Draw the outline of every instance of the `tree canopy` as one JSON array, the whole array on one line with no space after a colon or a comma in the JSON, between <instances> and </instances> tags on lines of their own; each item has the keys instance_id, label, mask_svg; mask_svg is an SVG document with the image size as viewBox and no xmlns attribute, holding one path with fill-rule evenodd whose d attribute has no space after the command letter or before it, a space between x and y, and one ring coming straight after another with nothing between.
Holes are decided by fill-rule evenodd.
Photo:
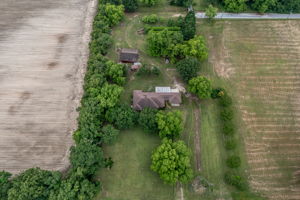
<instances>
[{"instance_id":1,"label":"tree canopy","mask_svg":"<svg viewBox=\"0 0 300 200\"><path fill-rule=\"evenodd\" d=\"M111 144L115 142L118 136L120 131L119 130L114 128L112 125L108 124L109 125L106 125L102 128L101 133L101 137L104 143L107 144Z\"/></svg>"},{"instance_id":2,"label":"tree canopy","mask_svg":"<svg viewBox=\"0 0 300 200\"><path fill-rule=\"evenodd\" d=\"M122 64L118 64L112 61L107 61L106 64L106 76L108 80L108 81L112 81L114 83L119 85L123 85L124 84L126 79L124 71L124 65Z\"/></svg>"},{"instance_id":3,"label":"tree canopy","mask_svg":"<svg viewBox=\"0 0 300 200\"><path fill-rule=\"evenodd\" d=\"M195 12L193 11L189 11L185 17L184 19L184 23L182 25L182 32L184 40L189 40L193 38L194 38L196 31L196 21Z\"/></svg>"},{"instance_id":4,"label":"tree canopy","mask_svg":"<svg viewBox=\"0 0 300 200\"><path fill-rule=\"evenodd\" d=\"M156 149L154 151L151 157L152 161L151 168L154 171L158 173L161 178L165 183L174 184L179 181L185 183L191 180L193 173L190 162L191 151L187 147L182 140L174 142L171 140L165 138L160 146Z\"/></svg>"},{"instance_id":5,"label":"tree canopy","mask_svg":"<svg viewBox=\"0 0 300 200\"><path fill-rule=\"evenodd\" d=\"M188 82L191 78L196 77L198 72L200 68L200 64L198 60L194 58L187 58L185 59L180 61L176 64L176 68L180 75L182 79L186 82Z\"/></svg>"},{"instance_id":6,"label":"tree canopy","mask_svg":"<svg viewBox=\"0 0 300 200\"><path fill-rule=\"evenodd\" d=\"M215 7L210 4L206 10L205 9L205 14L210 20L214 18L217 14L218 10L219 9Z\"/></svg>"},{"instance_id":7,"label":"tree canopy","mask_svg":"<svg viewBox=\"0 0 300 200\"><path fill-rule=\"evenodd\" d=\"M58 188L60 183L61 175L59 172L55 172L43 170L39 168L32 168L25 171L20 174L15 178L12 181L12 186L8 192L8 200L48 200L51 190L54 190Z\"/></svg>"},{"instance_id":8,"label":"tree canopy","mask_svg":"<svg viewBox=\"0 0 300 200\"><path fill-rule=\"evenodd\" d=\"M99 17L105 21L110 27L115 25L117 24L123 19L124 15L124 6L122 5L115 5L109 3L105 4L99 4L99 15L96 16L96 21L98 16Z\"/></svg>"},{"instance_id":9,"label":"tree canopy","mask_svg":"<svg viewBox=\"0 0 300 200\"><path fill-rule=\"evenodd\" d=\"M241 12L245 10L246 10L247 6L246 4L246 0L223 0L226 11L233 12L237 12L235 13Z\"/></svg>"},{"instance_id":10,"label":"tree canopy","mask_svg":"<svg viewBox=\"0 0 300 200\"><path fill-rule=\"evenodd\" d=\"M160 1L158 0L141 0L141 2L145 5L150 7L155 5Z\"/></svg>"},{"instance_id":11,"label":"tree canopy","mask_svg":"<svg viewBox=\"0 0 300 200\"><path fill-rule=\"evenodd\" d=\"M84 173L85 174L90 175L95 173L97 169L104 165L103 163L104 163L103 153L101 149L101 148L96 145L86 141L81 141L80 143L75 146L71 147L70 159L73 169L82 168Z\"/></svg>"},{"instance_id":12,"label":"tree canopy","mask_svg":"<svg viewBox=\"0 0 300 200\"><path fill-rule=\"evenodd\" d=\"M106 114L106 118L109 122L113 124L119 129L127 129L135 125L136 120L137 116L136 112L128 105L124 104L119 104L121 105L118 105L109 109Z\"/></svg>"},{"instance_id":13,"label":"tree canopy","mask_svg":"<svg viewBox=\"0 0 300 200\"><path fill-rule=\"evenodd\" d=\"M7 172L3 171L1 171L0 174L0 199L6 200L8 197L8 190L12 187L12 183L9 179L11 176L11 174Z\"/></svg>"},{"instance_id":14,"label":"tree canopy","mask_svg":"<svg viewBox=\"0 0 300 200\"><path fill-rule=\"evenodd\" d=\"M158 111L155 109L149 108L145 108L140 112L138 120L139 125L141 125L146 132L153 133L157 133L158 131L158 127L156 119L156 115Z\"/></svg>"},{"instance_id":15,"label":"tree canopy","mask_svg":"<svg viewBox=\"0 0 300 200\"><path fill-rule=\"evenodd\" d=\"M161 138L165 138L165 137L173 139L179 137L183 129L182 114L180 111L176 110L177 111L168 111L170 112L163 111L159 111L156 115L156 119L158 126L159 131L159 135Z\"/></svg>"},{"instance_id":16,"label":"tree canopy","mask_svg":"<svg viewBox=\"0 0 300 200\"><path fill-rule=\"evenodd\" d=\"M192 93L196 94L199 98L204 99L209 98L211 95L212 90L211 81L206 78L207 77L201 76L197 76L199 77L192 78L189 82L189 89Z\"/></svg>"},{"instance_id":17,"label":"tree canopy","mask_svg":"<svg viewBox=\"0 0 300 200\"><path fill-rule=\"evenodd\" d=\"M95 90L97 97L98 101L100 102L100 106L106 108L113 107L118 103L119 99L120 96L123 91L123 88L117 85L113 84L106 84L100 89L100 93L97 93L99 92ZM93 90L93 89L94 88L90 89Z\"/></svg>"},{"instance_id":18,"label":"tree canopy","mask_svg":"<svg viewBox=\"0 0 300 200\"><path fill-rule=\"evenodd\" d=\"M138 1L136 0L122 0L122 2L124 6L126 12L133 12L137 10L138 8Z\"/></svg>"}]
</instances>

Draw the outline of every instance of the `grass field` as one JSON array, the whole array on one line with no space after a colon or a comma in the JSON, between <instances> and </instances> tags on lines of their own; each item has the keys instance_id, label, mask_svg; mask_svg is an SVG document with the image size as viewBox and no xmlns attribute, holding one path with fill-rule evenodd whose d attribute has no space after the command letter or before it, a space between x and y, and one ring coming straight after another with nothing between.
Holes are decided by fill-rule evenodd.
<instances>
[{"instance_id":1,"label":"grass field","mask_svg":"<svg viewBox=\"0 0 300 200\"><path fill-rule=\"evenodd\" d=\"M300 189L300 164L300 146L299 117L300 113L299 102L300 97L298 93L300 88L299 76L300 48L300 21L218 21L213 26L201 22L201 32L207 36L211 49L211 53L208 66L212 66L217 75L234 96L241 120L239 120L240 132L244 141L249 167L248 173L250 185L254 190L262 193L271 199L300 199Z\"/></svg>"}]
</instances>

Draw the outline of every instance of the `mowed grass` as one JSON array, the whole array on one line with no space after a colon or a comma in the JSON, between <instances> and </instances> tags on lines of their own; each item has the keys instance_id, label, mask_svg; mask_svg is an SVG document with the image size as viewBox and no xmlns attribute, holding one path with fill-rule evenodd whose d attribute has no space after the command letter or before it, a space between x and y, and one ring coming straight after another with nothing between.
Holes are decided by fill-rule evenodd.
<instances>
[{"instance_id":1,"label":"mowed grass","mask_svg":"<svg viewBox=\"0 0 300 200\"><path fill-rule=\"evenodd\" d=\"M111 146L105 146L104 149L107 157L112 157L114 161L114 164L111 170L107 169L102 169L98 176L101 182L103 187L97 199L106 200L153 200L164 199L169 200L174 199L174 190L172 186L167 185L162 182L158 175L150 170L151 160L151 153L160 143L160 138L156 135L152 135L145 133L142 129L136 128L128 130L122 132L118 139L117 143Z\"/></svg>"},{"instance_id":2,"label":"mowed grass","mask_svg":"<svg viewBox=\"0 0 300 200\"><path fill-rule=\"evenodd\" d=\"M300 159L299 104L300 76L299 72L300 54L300 21L240 21L218 21L213 24L199 23L200 32L206 36L211 52L209 62L204 67L204 73L208 74L217 85L222 84L234 97L235 106L240 138L242 142L241 151L245 148L245 153L242 157L246 164L243 168L247 176L252 189L272 199L300 199L299 167ZM214 71L209 71L209 65Z\"/></svg>"}]
</instances>

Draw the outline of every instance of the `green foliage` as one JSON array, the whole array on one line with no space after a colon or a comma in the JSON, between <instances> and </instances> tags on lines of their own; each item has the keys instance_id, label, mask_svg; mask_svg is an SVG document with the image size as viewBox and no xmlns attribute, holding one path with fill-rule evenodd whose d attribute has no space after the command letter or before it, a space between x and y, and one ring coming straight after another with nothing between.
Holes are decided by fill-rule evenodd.
<instances>
[{"instance_id":1,"label":"green foliage","mask_svg":"<svg viewBox=\"0 0 300 200\"><path fill-rule=\"evenodd\" d=\"M3 171L1 171L0 174L0 199L2 200L6 200L8 197L8 191L12 186L12 182L9 180L11 176L11 174L7 172Z\"/></svg>"},{"instance_id":2,"label":"green foliage","mask_svg":"<svg viewBox=\"0 0 300 200\"><path fill-rule=\"evenodd\" d=\"M167 26L170 27L183 27L184 22L184 18L181 16L177 17L179 18L172 19L174 18L169 18L167 22Z\"/></svg>"},{"instance_id":3,"label":"green foliage","mask_svg":"<svg viewBox=\"0 0 300 200\"><path fill-rule=\"evenodd\" d=\"M138 70L137 75L140 76L149 76L154 75L158 76L160 73L160 71L158 67L154 66L150 67L148 65L144 65Z\"/></svg>"},{"instance_id":4,"label":"green foliage","mask_svg":"<svg viewBox=\"0 0 300 200\"><path fill-rule=\"evenodd\" d=\"M199 98L204 99L209 98L211 94L212 88L211 83L212 82L205 77L203 76L199 76L194 78L193 77L190 81L189 79L189 91L197 95Z\"/></svg>"},{"instance_id":5,"label":"green foliage","mask_svg":"<svg viewBox=\"0 0 300 200\"><path fill-rule=\"evenodd\" d=\"M229 171L225 173L225 182L230 185L235 186L238 190L243 191L247 189L246 181L245 180L242 176L240 176L238 172L234 171Z\"/></svg>"},{"instance_id":6,"label":"green foliage","mask_svg":"<svg viewBox=\"0 0 300 200\"><path fill-rule=\"evenodd\" d=\"M273 6L276 4L276 0L253 0L255 1L251 4L254 9L261 13L265 13L268 10Z\"/></svg>"},{"instance_id":7,"label":"green foliage","mask_svg":"<svg viewBox=\"0 0 300 200\"><path fill-rule=\"evenodd\" d=\"M176 64L176 68L182 79L186 82L188 82L191 78L196 77L200 69L200 64L198 60L194 58L185 58L187 59L182 60Z\"/></svg>"},{"instance_id":8,"label":"green foliage","mask_svg":"<svg viewBox=\"0 0 300 200\"><path fill-rule=\"evenodd\" d=\"M104 143L107 144L113 144L116 140L118 136L120 131L117 129L116 129L111 125L105 125L102 129L101 133L102 131L101 137Z\"/></svg>"},{"instance_id":9,"label":"green foliage","mask_svg":"<svg viewBox=\"0 0 300 200\"><path fill-rule=\"evenodd\" d=\"M104 84L104 86L100 89L100 93L99 94L96 90L94 91L98 93L97 98L97 99L100 103L100 106L106 108L114 107L119 101L120 96L123 91L123 88L117 85L113 84Z\"/></svg>"},{"instance_id":10,"label":"green foliage","mask_svg":"<svg viewBox=\"0 0 300 200\"><path fill-rule=\"evenodd\" d=\"M99 13L96 17L95 19L98 20L103 20L111 27L117 24L123 19L124 15L124 6L122 5L113 5L108 3L106 4L99 4Z\"/></svg>"},{"instance_id":11,"label":"green foliage","mask_svg":"<svg viewBox=\"0 0 300 200\"><path fill-rule=\"evenodd\" d=\"M230 12L234 12L236 13L240 12L245 11L247 7L246 2L248 0L224 0L224 4L226 11Z\"/></svg>"},{"instance_id":12,"label":"green foliage","mask_svg":"<svg viewBox=\"0 0 300 200\"><path fill-rule=\"evenodd\" d=\"M152 161L151 168L154 171L158 173L161 178L165 183L174 184L179 181L185 183L186 183L192 179L193 175L192 166L191 168L190 160L191 152L184 143L184 142L180 140L176 142L171 142L173 141L165 138L160 146L156 149L154 151L151 157Z\"/></svg>"},{"instance_id":13,"label":"green foliage","mask_svg":"<svg viewBox=\"0 0 300 200\"><path fill-rule=\"evenodd\" d=\"M233 156L228 157L226 161L227 166L231 168L239 168L241 164L241 160L239 156L235 155L231 155Z\"/></svg>"},{"instance_id":14,"label":"green foliage","mask_svg":"<svg viewBox=\"0 0 300 200\"><path fill-rule=\"evenodd\" d=\"M96 39L92 40L89 45L90 45L90 50L93 52L97 52L103 54L101 55L106 55L109 48L112 44L113 42L112 38L109 34L105 33L101 33L93 37L96 37Z\"/></svg>"},{"instance_id":15,"label":"green foliage","mask_svg":"<svg viewBox=\"0 0 300 200\"><path fill-rule=\"evenodd\" d=\"M115 63L112 61L107 61L106 64L107 68L106 69L106 74L107 80L117 84L119 85L123 85L124 84L126 80L125 73L124 65L123 64L119 64Z\"/></svg>"},{"instance_id":16,"label":"green foliage","mask_svg":"<svg viewBox=\"0 0 300 200\"><path fill-rule=\"evenodd\" d=\"M147 15L142 18L142 22L148 24L154 24L159 22L160 20L160 18L155 14L150 14L152 15Z\"/></svg>"},{"instance_id":17,"label":"green foliage","mask_svg":"<svg viewBox=\"0 0 300 200\"><path fill-rule=\"evenodd\" d=\"M103 153L100 147L89 142L85 141L81 141L80 143L75 146L71 146L70 160L73 170L77 170L77 168L82 168L84 174L89 175L93 175L96 171L98 169L102 166L103 166L103 162L104 158L103 157Z\"/></svg>"},{"instance_id":18,"label":"green foliage","mask_svg":"<svg viewBox=\"0 0 300 200\"><path fill-rule=\"evenodd\" d=\"M51 190L54 190L58 188L60 183L61 175L59 172L49 171L43 170L39 168L32 168L25 171L20 174L15 178L12 181L12 187L9 189L8 194L8 200L48 200Z\"/></svg>"},{"instance_id":19,"label":"green foliage","mask_svg":"<svg viewBox=\"0 0 300 200\"><path fill-rule=\"evenodd\" d=\"M229 121L233 119L233 110L229 107L223 107L220 114L222 122L223 121Z\"/></svg>"},{"instance_id":20,"label":"green foliage","mask_svg":"<svg viewBox=\"0 0 300 200\"><path fill-rule=\"evenodd\" d=\"M223 133L228 136L232 136L235 132L235 126L232 121L225 121L223 125Z\"/></svg>"},{"instance_id":21,"label":"green foliage","mask_svg":"<svg viewBox=\"0 0 300 200\"><path fill-rule=\"evenodd\" d=\"M225 93L223 96L221 96L219 101L221 106L226 107L228 107L232 105L232 99L229 95Z\"/></svg>"},{"instance_id":22,"label":"green foliage","mask_svg":"<svg viewBox=\"0 0 300 200\"><path fill-rule=\"evenodd\" d=\"M234 150L236 148L237 144L235 139L231 138L232 139L229 138L225 140L225 146L226 150Z\"/></svg>"},{"instance_id":23,"label":"green foliage","mask_svg":"<svg viewBox=\"0 0 300 200\"><path fill-rule=\"evenodd\" d=\"M138 8L138 0L122 0L122 2L124 6L126 12L133 12L137 10Z\"/></svg>"},{"instance_id":24,"label":"green foliage","mask_svg":"<svg viewBox=\"0 0 300 200\"><path fill-rule=\"evenodd\" d=\"M141 127L147 132L152 133L158 133L158 125L156 119L156 115L158 111L156 109L148 108L144 108L139 114L138 122Z\"/></svg>"},{"instance_id":25,"label":"green foliage","mask_svg":"<svg viewBox=\"0 0 300 200\"><path fill-rule=\"evenodd\" d=\"M183 51L185 56L190 57L194 57L198 59L199 61L203 61L207 59L208 57L208 50L206 46L205 41L203 36L196 36L196 37L186 42L183 47Z\"/></svg>"},{"instance_id":26,"label":"green foliage","mask_svg":"<svg viewBox=\"0 0 300 200\"><path fill-rule=\"evenodd\" d=\"M184 23L182 25L182 32L184 40L189 40L193 38L194 38L196 31L196 21L195 12L193 11L189 11L185 17L184 19Z\"/></svg>"},{"instance_id":27,"label":"green foliage","mask_svg":"<svg viewBox=\"0 0 300 200\"><path fill-rule=\"evenodd\" d=\"M106 118L109 122L113 124L119 129L127 129L132 127L135 125L137 117L137 114L129 105L123 104L119 105L118 105L109 109L106 114Z\"/></svg>"},{"instance_id":28,"label":"green foliage","mask_svg":"<svg viewBox=\"0 0 300 200\"><path fill-rule=\"evenodd\" d=\"M62 181L57 190L53 191L50 195L49 200L88 200L93 199L99 190L99 184L95 184L90 181L86 178L85 177L82 171L82 169L78 168L77 169L77 170L72 173L67 179Z\"/></svg>"},{"instance_id":29,"label":"green foliage","mask_svg":"<svg viewBox=\"0 0 300 200\"><path fill-rule=\"evenodd\" d=\"M149 7L156 5L159 1L160 0L141 0L141 2L145 5Z\"/></svg>"},{"instance_id":30,"label":"green foliage","mask_svg":"<svg viewBox=\"0 0 300 200\"><path fill-rule=\"evenodd\" d=\"M183 37L180 31L170 31L166 29L165 29L161 31L155 31L151 30L148 35L147 38L147 49L151 56L162 57L167 57L172 54L173 50L176 45L176 44L184 42L183 41Z\"/></svg>"},{"instance_id":31,"label":"green foliage","mask_svg":"<svg viewBox=\"0 0 300 200\"><path fill-rule=\"evenodd\" d=\"M156 114L156 119L158 126L159 131L159 135L161 138L165 138L165 137L173 139L175 138L179 138L180 135L183 129L182 114L180 111L172 111L168 112L160 111Z\"/></svg>"},{"instance_id":32,"label":"green foliage","mask_svg":"<svg viewBox=\"0 0 300 200\"><path fill-rule=\"evenodd\" d=\"M190 7L188 6L192 5L193 1L191 0L170 0L170 5L172 5L184 7Z\"/></svg>"},{"instance_id":33,"label":"green foliage","mask_svg":"<svg viewBox=\"0 0 300 200\"><path fill-rule=\"evenodd\" d=\"M161 26L151 26L147 24L144 27L144 31L146 34L150 32L151 31L156 31L156 32L165 30L170 31L180 31L181 29L180 27L176 27L175 25L175 27Z\"/></svg>"},{"instance_id":34,"label":"green foliage","mask_svg":"<svg viewBox=\"0 0 300 200\"><path fill-rule=\"evenodd\" d=\"M226 94L226 93L225 89L221 88L215 88L212 90L211 97L211 98L215 99L220 98Z\"/></svg>"},{"instance_id":35,"label":"green foliage","mask_svg":"<svg viewBox=\"0 0 300 200\"><path fill-rule=\"evenodd\" d=\"M248 191L243 191L241 192L236 192L232 193L232 196L233 200L266 200L266 198L264 198L256 194L251 193Z\"/></svg>"},{"instance_id":36,"label":"green foliage","mask_svg":"<svg viewBox=\"0 0 300 200\"><path fill-rule=\"evenodd\" d=\"M211 3L205 11L205 15L211 20L217 15L218 9L219 8L215 8L212 4L211 6Z\"/></svg>"}]
</instances>

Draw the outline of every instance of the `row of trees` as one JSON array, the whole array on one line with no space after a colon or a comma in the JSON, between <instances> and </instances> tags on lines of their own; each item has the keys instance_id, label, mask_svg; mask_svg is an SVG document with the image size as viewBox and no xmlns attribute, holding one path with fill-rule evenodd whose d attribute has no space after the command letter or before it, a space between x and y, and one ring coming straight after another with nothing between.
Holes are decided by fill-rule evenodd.
<instances>
[{"instance_id":1,"label":"row of trees","mask_svg":"<svg viewBox=\"0 0 300 200\"><path fill-rule=\"evenodd\" d=\"M216 0L205 0L208 2L214 4L218 3L222 3L227 11L232 12L242 12L246 10L249 8L253 9L261 13L268 12L289 13L295 13L300 12L300 0Z\"/></svg>"},{"instance_id":2,"label":"row of trees","mask_svg":"<svg viewBox=\"0 0 300 200\"><path fill-rule=\"evenodd\" d=\"M43 170L38 168L31 168L12 178L10 173L4 172L0 172L0 199L7 200L91 200L99 190L100 183L91 178L99 168L107 166L107 159L102 153L101 145L105 143L109 144L113 142L120 132L110 124L103 126L105 120L104 115L110 108L115 106L118 102L120 94L123 90L122 86L125 82L125 71L124 66L113 62L103 57L112 43L110 33L111 27L119 23L122 19L124 15L124 5L100 4L98 8L98 12L94 20L93 27L93 31L91 35L90 52L86 75L84 79L84 93L79 110L78 125L78 129L73 136L76 145L71 147L70 152L70 158L71 168L63 178L60 172Z\"/></svg>"}]
</instances>

